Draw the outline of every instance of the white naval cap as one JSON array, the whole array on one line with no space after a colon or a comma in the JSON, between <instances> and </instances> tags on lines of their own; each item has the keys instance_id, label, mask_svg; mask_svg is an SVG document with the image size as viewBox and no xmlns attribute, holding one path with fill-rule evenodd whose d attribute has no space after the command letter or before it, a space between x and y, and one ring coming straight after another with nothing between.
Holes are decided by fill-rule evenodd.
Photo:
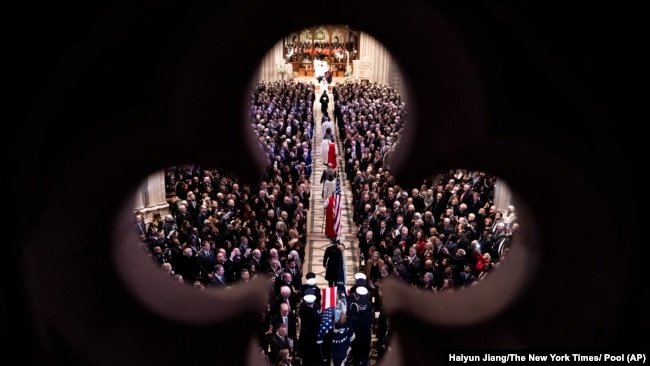
<instances>
[{"instance_id":1,"label":"white naval cap","mask_svg":"<svg viewBox=\"0 0 650 366\"><path fill-rule=\"evenodd\" d=\"M316 296L312 294L308 294L303 297L303 300L308 304L313 304L316 299Z\"/></svg>"}]
</instances>

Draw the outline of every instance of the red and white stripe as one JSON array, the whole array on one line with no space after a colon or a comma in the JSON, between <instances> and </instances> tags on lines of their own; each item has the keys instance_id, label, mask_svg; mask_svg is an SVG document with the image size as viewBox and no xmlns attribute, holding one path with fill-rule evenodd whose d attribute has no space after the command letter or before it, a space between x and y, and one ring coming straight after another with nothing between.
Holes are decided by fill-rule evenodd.
<instances>
[{"instance_id":1,"label":"red and white stripe","mask_svg":"<svg viewBox=\"0 0 650 366\"><path fill-rule=\"evenodd\" d=\"M337 294L336 287L329 287L321 289L322 300L321 302L323 311L328 308L331 307L335 307L337 303Z\"/></svg>"},{"instance_id":2,"label":"red and white stripe","mask_svg":"<svg viewBox=\"0 0 650 366\"><path fill-rule=\"evenodd\" d=\"M336 190L334 206L334 212L335 216L334 229L338 236L342 233L341 217L341 196L342 198L341 192L340 175L337 175Z\"/></svg>"}]
</instances>

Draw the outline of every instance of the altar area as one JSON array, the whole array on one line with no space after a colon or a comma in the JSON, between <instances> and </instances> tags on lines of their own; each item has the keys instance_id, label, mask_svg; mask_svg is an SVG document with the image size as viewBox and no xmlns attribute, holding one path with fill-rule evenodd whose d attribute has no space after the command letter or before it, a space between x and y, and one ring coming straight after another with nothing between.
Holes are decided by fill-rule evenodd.
<instances>
[{"instance_id":1,"label":"altar area","mask_svg":"<svg viewBox=\"0 0 650 366\"><path fill-rule=\"evenodd\" d=\"M293 79L297 82L310 83L314 83L314 91L318 99L324 90L328 90L328 93L332 93L334 86L338 83L343 83L346 81L346 77L333 77L332 83L328 85L325 81L320 83L316 80L315 80L313 76L298 76Z\"/></svg>"},{"instance_id":2,"label":"altar area","mask_svg":"<svg viewBox=\"0 0 650 366\"><path fill-rule=\"evenodd\" d=\"M313 66L314 74L313 76L317 78L325 76L325 72L330 68L327 61L321 60L314 60L313 62Z\"/></svg>"}]
</instances>

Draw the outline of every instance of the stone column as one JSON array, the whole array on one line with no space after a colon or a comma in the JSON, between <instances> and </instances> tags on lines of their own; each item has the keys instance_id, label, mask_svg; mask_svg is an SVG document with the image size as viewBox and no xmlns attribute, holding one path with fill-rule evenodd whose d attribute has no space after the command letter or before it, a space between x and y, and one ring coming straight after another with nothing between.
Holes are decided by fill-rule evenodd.
<instances>
[{"instance_id":1,"label":"stone column","mask_svg":"<svg viewBox=\"0 0 650 366\"><path fill-rule=\"evenodd\" d=\"M142 212L146 221L150 221L153 214L157 212L164 216L169 212L169 206L166 199L165 176L164 169L150 175L137 190L135 196L134 209Z\"/></svg>"},{"instance_id":2,"label":"stone column","mask_svg":"<svg viewBox=\"0 0 650 366\"><path fill-rule=\"evenodd\" d=\"M507 209L508 205L513 204L512 199L512 194L510 189L506 182L502 180L498 179L495 186L495 197L494 202L498 210L503 210Z\"/></svg>"}]
</instances>

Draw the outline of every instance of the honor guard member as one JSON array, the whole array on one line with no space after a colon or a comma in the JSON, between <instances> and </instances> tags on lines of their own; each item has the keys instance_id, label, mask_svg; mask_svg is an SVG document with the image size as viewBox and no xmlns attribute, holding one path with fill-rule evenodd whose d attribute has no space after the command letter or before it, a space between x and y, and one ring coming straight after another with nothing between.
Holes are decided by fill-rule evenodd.
<instances>
[{"instance_id":1,"label":"honor guard member","mask_svg":"<svg viewBox=\"0 0 650 366\"><path fill-rule=\"evenodd\" d=\"M305 277L306 277L306 283L303 287L303 295L308 295L310 294L315 296L314 306L320 314L321 308L321 296L322 298L321 290L316 284L316 275L312 272L308 272Z\"/></svg>"},{"instance_id":2,"label":"honor guard member","mask_svg":"<svg viewBox=\"0 0 650 366\"><path fill-rule=\"evenodd\" d=\"M368 365L371 347L371 343L374 314L371 301L365 279L358 279L355 291L350 295L348 314L355 337L351 344L351 350L349 356L353 365Z\"/></svg>"}]
</instances>

